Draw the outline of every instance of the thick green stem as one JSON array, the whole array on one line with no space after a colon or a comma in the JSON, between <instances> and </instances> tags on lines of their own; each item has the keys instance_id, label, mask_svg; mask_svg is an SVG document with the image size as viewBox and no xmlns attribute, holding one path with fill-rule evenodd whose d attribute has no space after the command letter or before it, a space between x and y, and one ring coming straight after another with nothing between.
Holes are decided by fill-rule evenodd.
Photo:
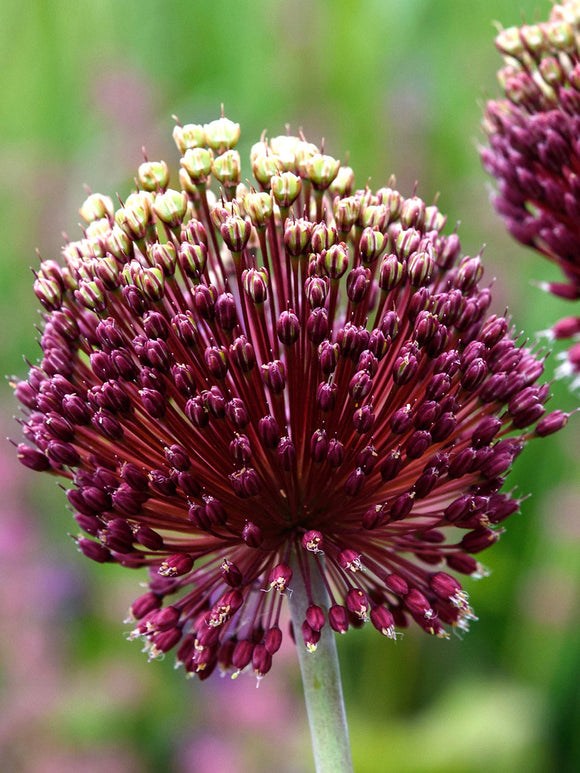
<instances>
[{"instance_id":1,"label":"thick green stem","mask_svg":"<svg viewBox=\"0 0 580 773\"><path fill-rule=\"evenodd\" d=\"M320 640L315 651L311 653L304 644L301 629L310 601L306 593L304 578L297 556L293 554L291 562L293 573L291 591L288 595L300 665L315 763L316 773L353 773L346 715L343 698L339 664L334 633L328 623L322 628ZM327 616L329 604L328 594L316 563L324 558L308 553L302 559L310 574L309 585L312 595L312 602L320 606Z\"/></svg>"}]
</instances>

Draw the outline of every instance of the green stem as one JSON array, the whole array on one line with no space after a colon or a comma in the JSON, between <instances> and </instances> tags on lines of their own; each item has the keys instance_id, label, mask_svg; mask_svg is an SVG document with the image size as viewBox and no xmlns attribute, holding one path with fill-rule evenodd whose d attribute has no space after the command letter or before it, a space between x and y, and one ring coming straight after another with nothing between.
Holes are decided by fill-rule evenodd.
<instances>
[{"instance_id":1,"label":"green stem","mask_svg":"<svg viewBox=\"0 0 580 773\"><path fill-rule=\"evenodd\" d=\"M315 764L316 773L352 773L353 769L349 741L348 729L343 698L339 664L334 633L327 622L321 632L321 638L315 651L310 653L304 644L301 631L307 608L311 602L307 596L303 572L295 554L293 554L290 563L293 575L288 595L301 671ZM309 572L309 585L312 596L312 602L322 607L327 616L329 600L320 569L316 564L324 558L309 553L302 559Z\"/></svg>"}]
</instances>

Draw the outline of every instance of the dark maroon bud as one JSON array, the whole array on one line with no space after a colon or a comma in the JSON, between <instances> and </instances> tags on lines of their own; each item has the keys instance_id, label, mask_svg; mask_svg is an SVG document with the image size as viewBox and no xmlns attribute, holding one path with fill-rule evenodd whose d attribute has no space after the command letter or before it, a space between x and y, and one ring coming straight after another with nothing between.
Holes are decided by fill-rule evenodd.
<instances>
[{"instance_id":1,"label":"dark maroon bud","mask_svg":"<svg viewBox=\"0 0 580 773\"><path fill-rule=\"evenodd\" d=\"M229 449L233 462L241 466L242 466L248 463L252 455L252 453L249 439L246 435L238 435L229 443Z\"/></svg>"},{"instance_id":2,"label":"dark maroon bud","mask_svg":"<svg viewBox=\"0 0 580 773\"><path fill-rule=\"evenodd\" d=\"M441 411L439 403L431 400L428 400L423 402L413 414L413 424L416 429L428 429L439 416Z\"/></svg>"},{"instance_id":3,"label":"dark maroon bud","mask_svg":"<svg viewBox=\"0 0 580 773\"><path fill-rule=\"evenodd\" d=\"M225 558L220 566L220 573L225 582L231 587L238 587L241 585L243 578L241 571L234 563Z\"/></svg>"},{"instance_id":4,"label":"dark maroon bud","mask_svg":"<svg viewBox=\"0 0 580 773\"><path fill-rule=\"evenodd\" d=\"M425 389L425 394L428 399L437 401L441 401L448 392L451 386L451 381L449 375L446 373L438 373L429 380Z\"/></svg>"},{"instance_id":5,"label":"dark maroon bud","mask_svg":"<svg viewBox=\"0 0 580 773\"><path fill-rule=\"evenodd\" d=\"M23 405L32 410L37 409L37 392L29 382L19 381L14 388L15 396Z\"/></svg>"},{"instance_id":6,"label":"dark maroon bud","mask_svg":"<svg viewBox=\"0 0 580 773\"><path fill-rule=\"evenodd\" d=\"M392 503L390 507L390 516L392 520L401 520L407 517L413 508L414 500L414 496L409 493L405 493L398 496Z\"/></svg>"},{"instance_id":7,"label":"dark maroon bud","mask_svg":"<svg viewBox=\"0 0 580 773\"><path fill-rule=\"evenodd\" d=\"M124 303L132 314L138 317L142 316L151 306L139 288L133 285L129 286L123 286L121 292ZM93 309L98 312L102 311L106 308L106 304L102 309L97 308Z\"/></svg>"},{"instance_id":8,"label":"dark maroon bud","mask_svg":"<svg viewBox=\"0 0 580 773\"><path fill-rule=\"evenodd\" d=\"M370 613L370 619L374 627L381 633L389 638L394 639L396 638L394 617L390 611L385 606L375 606Z\"/></svg>"},{"instance_id":9,"label":"dark maroon bud","mask_svg":"<svg viewBox=\"0 0 580 773\"><path fill-rule=\"evenodd\" d=\"M110 356L116 372L116 374L124 378L128 381L132 380L137 376L138 368L128 351L122 349L118 349L111 352Z\"/></svg>"},{"instance_id":10,"label":"dark maroon bud","mask_svg":"<svg viewBox=\"0 0 580 773\"><path fill-rule=\"evenodd\" d=\"M256 495L260 492L261 488L260 480L256 471L252 468L244 468L228 476L235 494L241 498L249 498Z\"/></svg>"},{"instance_id":11,"label":"dark maroon bud","mask_svg":"<svg viewBox=\"0 0 580 773\"><path fill-rule=\"evenodd\" d=\"M201 487L197 480L189 472L179 472L176 477L177 483L178 485L185 494L190 497L196 497L200 495Z\"/></svg>"},{"instance_id":12,"label":"dark maroon bud","mask_svg":"<svg viewBox=\"0 0 580 773\"><path fill-rule=\"evenodd\" d=\"M242 335L235 339L233 343L230 347L230 352L234 365L240 370L245 373L251 371L255 364L255 355L253 347L248 341L246 337Z\"/></svg>"},{"instance_id":13,"label":"dark maroon bud","mask_svg":"<svg viewBox=\"0 0 580 773\"><path fill-rule=\"evenodd\" d=\"M224 347L207 347L204 352L204 357L207 368L212 376L217 379L224 379L227 373L228 365L226 355L226 351Z\"/></svg>"},{"instance_id":14,"label":"dark maroon bud","mask_svg":"<svg viewBox=\"0 0 580 773\"><path fill-rule=\"evenodd\" d=\"M174 606L168 606L168 607L155 611L153 615L148 619L148 623L152 628L158 632L163 632L174 628L179 622L181 614L180 610Z\"/></svg>"},{"instance_id":15,"label":"dark maroon bud","mask_svg":"<svg viewBox=\"0 0 580 773\"><path fill-rule=\"evenodd\" d=\"M102 563L108 562L114 560L109 550L98 542L90 539L82 537L76 540L78 547L83 554L95 562Z\"/></svg>"},{"instance_id":16,"label":"dark maroon bud","mask_svg":"<svg viewBox=\"0 0 580 773\"><path fill-rule=\"evenodd\" d=\"M482 384L486 377L488 372L487 366L484 360L480 358L476 358L467 366L461 380L461 384L462 388L468 391L473 391L479 387Z\"/></svg>"},{"instance_id":17,"label":"dark maroon bud","mask_svg":"<svg viewBox=\"0 0 580 773\"><path fill-rule=\"evenodd\" d=\"M414 588L411 588L405 598L405 605L413 615L421 616L427 618L431 618L433 611L429 602L425 596L418 590Z\"/></svg>"},{"instance_id":18,"label":"dark maroon bud","mask_svg":"<svg viewBox=\"0 0 580 773\"><path fill-rule=\"evenodd\" d=\"M375 376L378 369L378 359L373 353L368 350L364 350L359 356L357 364L357 371L366 371L371 377Z\"/></svg>"},{"instance_id":19,"label":"dark maroon bud","mask_svg":"<svg viewBox=\"0 0 580 773\"><path fill-rule=\"evenodd\" d=\"M410 404L396 411L391 415L390 422L391 431L397 435L401 435L407 432L413 425L413 418Z\"/></svg>"},{"instance_id":20,"label":"dark maroon bud","mask_svg":"<svg viewBox=\"0 0 580 773\"><path fill-rule=\"evenodd\" d=\"M203 319L210 320L214 318L215 312L215 303L218 296L218 290L212 285L196 285L194 288L194 296L195 308Z\"/></svg>"},{"instance_id":21,"label":"dark maroon bud","mask_svg":"<svg viewBox=\"0 0 580 773\"><path fill-rule=\"evenodd\" d=\"M364 529L368 530L372 530L380 526L385 521L386 515L385 506L378 504L370 507L365 511L361 522Z\"/></svg>"},{"instance_id":22,"label":"dark maroon bud","mask_svg":"<svg viewBox=\"0 0 580 773\"><path fill-rule=\"evenodd\" d=\"M111 508L111 497L108 492L96 486L87 486L82 489L82 497L85 504L93 513L101 513Z\"/></svg>"},{"instance_id":23,"label":"dark maroon bud","mask_svg":"<svg viewBox=\"0 0 580 773\"><path fill-rule=\"evenodd\" d=\"M277 322L277 334L280 342L286 346L290 346L298 340L300 329L298 317L291 311L284 311L281 314Z\"/></svg>"},{"instance_id":24,"label":"dark maroon bud","mask_svg":"<svg viewBox=\"0 0 580 773\"><path fill-rule=\"evenodd\" d=\"M102 351L91 352L89 359L90 359L90 364L94 374L102 380L114 377L116 374L113 364L109 355Z\"/></svg>"},{"instance_id":25,"label":"dark maroon bud","mask_svg":"<svg viewBox=\"0 0 580 773\"><path fill-rule=\"evenodd\" d=\"M232 655L232 664L235 669L239 671L243 670L248 665L252 659L252 655L254 648L253 642L248 640L238 640L235 645L234 651Z\"/></svg>"},{"instance_id":26,"label":"dark maroon bud","mask_svg":"<svg viewBox=\"0 0 580 773\"><path fill-rule=\"evenodd\" d=\"M369 336L369 332L363 327L359 327L351 323L346 323L343 328L340 328L337 333L337 339L342 355L350 358L356 361L360 355L362 351L368 348Z\"/></svg>"},{"instance_id":27,"label":"dark maroon bud","mask_svg":"<svg viewBox=\"0 0 580 773\"><path fill-rule=\"evenodd\" d=\"M345 493L349 496L353 497L360 493L365 480L365 475L360 467L352 471L349 475L345 483Z\"/></svg>"},{"instance_id":28,"label":"dark maroon bud","mask_svg":"<svg viewBox=\"0 0 580 773\"><path fill-rule=\"evenodd\" d=\"M144 492L148 490L149 481L147 475L143 470L132 463L126 461L122 466L120 472L122 479L133 489L140 492Z\"/></svg>"},{"instance_id":29,"label":"dark maroon bud","mask_svg":"<svg viewBox=\"0 0 580 773\"><path fill-rule=\"evenodd\" d=\"M22 443L18 445L18 458L21 463L30 469L37 471L44 471L50 469L50 464L49 460L45 454Z\"/></svg>"},{"instance_id":30,"label":"dark maroon bud","mask_svg":"<svg viewBox=\"0 0 580 773\"><path fill-rule=\"evenodd\" d=\"M363 267L358 267L351 270L347 278L347 295L352 303L357 304L363 300L367 294L370 284L370 270Z\"/></svg>"},{"instance_id":31,"label":"dark maroon bud","mask_svg":"<svg viewBox=\"0 0 580 773\"><path fill-rule=\"evenodd\" d=\"M51 440L46 447L46 452L50 460L58 464L70 466L75 466L79 464L81 459L75 447L71 444L56 440Z\"/></svg>"},{"instance_id":32,"label":"dark maroon bud","mask_svg":"<svg viewBox=\"0 0 580 773\"><path fill-rule=\"evenodd\" d=\"M321 429L317 429L311 436L310 445L310 453L313 462L320 463L326 459L328 444L325 430Z\"/></svg>"},{"instance_id":33,"label":"dark maroon bud","mask_svg":"<svg viewBox=\"0 0 580 773\"><path fill-rule=\"evenodd\" d=\"M372 471L377 461L377 453L375 447L371 444L364 447L357 455L357 464L365 475L369 475Z\"/></svg>"},{"instance_id":34,"label":"dark maroon bud","mask_svg":"<svg viewBox=\"0 0 580 773\"><path fill-rule=\"evenodd\" d=\"M182 396L188 398L194 396L196 389L196 385L194 372L191 366L186 364L175 364L171 366L171 374L176 388Z\"/></svg>"},{"instance_id":35,"label":"dark maroon bud","mask_svg":"<svg viewBox=\"0 0 580 773\"><path fill-rule=\"evenodd\" d=\"M226 401L219 387L214 386L204 393L204 398L208 409L213 416L218 419L224 418L226 415Z\"/></svg>"},{"instance_id":36,"label":"dark maroon bud","mask_svg":"<svg viewBox=\"0 0 580 773\"><path fill-rule=\"evenodd\" d=\"M356 432L360 434L364 434L372 431L375 421L375 415L369 405L365 405L355 411L353 415L353 424Z\"/></svg>"},{"instance_id":37,"label":"dark maroon bud","mask_svg":"<svg viewBox=\"0 0 580 773\"><path fill-rule=\"evenodd\" d=\"M344 570L350 571L354 573L361 570L362 567L360 554L352 549L348 548L340 552L337 558L338 565Z\"/></svg>"},{"instance_id":38,"label":"dark maroon bud","mask_svg":"<svg viewBox=\"0 0 580 773\"><path fill-rule=\"evenodd\" d=\"M238 429L243 429L249 422L249 415L245 403L239 398L233 398L225 405L225 414L229 421Z\"/></svg>"},{"instance_id":39,"label":"dark maroon bud","mask_svg":"<svg viewBox=\"0 0 580 773\"><path fill-rule=\"evenodd\" d=\"M189 573L193 567L194 561L192 555L185 553L177 553L169 556L161 562L157 573L163 577L178 577Z\"/></svg>"},{"instance_id":40,"label":"dark maroon bud","mask_svg":"<svg viewBox=\"0 0 580 773\"><path fill-rule=\"evenodd\" d=\"M461 547L467 552L473 554L481 551L487 548L499 540L500 533L484 527L480 527L467 533L460 542Z\"/></svg>"},{"instance_id":41,"label":"dark maroon bud","mask_svg":"<svg viewBox=\"0 0 580 773\"><path fill-rule=\"evenodd\" d=\"M417 358L411 354L406 354L397 358L394 363L392 376L394 383L400 386L409 382L416 374L419 365Z\"/></svg>"},{"instance_id":42,"label":"dark maroon bud","mask_svg":"<svg viewBox=\"0 0 580 773\"><path fill-rule=\"evenodd\" d=\"M318 387L317 392L317 404L321 411L325 412L329 412L333 410L335 406L336 394L337 388L335 383L330 384L323 381Z\"/></svg>"},{"instance_id":43,"label":"dark maroon bud","mask_svg":"<svg viewBox=\"0 0 580 773\"><path fill-rule=\"evenodd\" d=\"M271 668L272 662L272 655L269 653L264 644L257 644L254 648L252 655L252 666L255 673L259 680L268 673Z\"/></svg>"},{"instance_id":44,"label":"dark maroon bud","mask_svg":"<svg viewBox=\"0 0 580 773\"><path fill-rule=\"evenodd\" d=\"M494 416L486 416L477 425L472 434L472 446L475 448L488 445L493 439L502 427L502 423L500 419Z\"/></svg>"},{"instance_id":45,"label":"dark maroon bud","mask_svg":"<svg viewBox=\"0 0 580 773\"><path fill-rule=\"evenodd\" d=\"M349 393L351 397L356 403L360 403L371 391L373 384L372 379L367 372L363 370L354 374L349 383Z\"/></svg>"},{"instance_id":46,"label":"dark maroon bud","mask_svg":"<svg viewBox=\"0 0 580 773\"><path fill-rule=\"evenodd\" d=\"M409 591L407 582L400 576L396 574L389 574L385 579L385 585L389 591L399 597L405 597Z\"/></svg>"},{"instance_id":47,"label":"dark maroon bud","mask_svg":"<svg viewBox=\"0 0 580 773\"><path fill-rule=\"evenodd\" d=\"M417 499L423 498L430 493L438 482L439 478L439 471L435 468L431 467L424 471L419 478L418 478L413 486L413 492Z\"/></svg>"},{"instance_id":48,"label":"dark maroon bud","mask_svg":"<svg viewBox=\"0 0 580 773\"><path fill-rule=\"evenodd\" d=\"M229 620L238 610L242 605L244 600L241 592L236 589L232 589L225 592L213 606L206 623L211 627L219 627Z\"/></svg>"},{"instance_id":49,"label":"dark maroon bud","mask_svg":"<svg viewBox=\"0 0 580 773\"><path fill-rule=\"evenodd\" d=\"M296 463L296 453L294 444L289 437L284 437L280 439L278 446L277 453L281 468L288 471L294 468Z\"/></svg>"},{"instance_id":50,"label":"dark maroon bud","mask_svg":"<svg viewBox=\"0 0 580 773\"><path fill-rule=\"evenodd\" d=\"M463 574L469 575L475 578L485 576L486 573L484 569L472 556L461 553L454 553L446 557L446 562L450 568Z\"/></svg>"},{"instance_id":51,"label":"dark maroon bud","mask_svg":"<svg viewBox=\"0 0 580 773\"><path fill-rule=\"evenodd\" d=\"M467 516L471 515L475 512L474 503L474 497L467 495L462 495L449 504L445 510L444 515L447 520L452 523L463 519Z\"/></svg>"},{"instance_id":52,"label":"dark maroon bud","mask_svg":"<svg viewBox=\"0 0 580 773\"><path fill-rule=\"evenodd\" d=\"M302 624L301 628L301 632L303 637L304 643L309 652L314 652L316 649L321 636L320 631L312 628L306 619Z\"/></svg>"},{"instance_id":53,"label":"dark maroon bud","mask_svg":"<svg viewBox=\"0 0 580 773\"><path fill-rule=\"evenodd\" d=\"M196 346L198 339L198 330L191 311L186 313L178 313L172 318L171 323L173 329L179 341L189 348L193 348Z\"/></svg>"},{"instance_id":54,"label":"dark maroon bud","mask_svg":"<svg viewBox=\"0 0 580 773\"><path fill-rule=\"evenodd\" d=\"M370 603L367 594L362 590L358 588L352 588L348 593L346 597L346 605L349 612L354 616L363 621L367 621L370 610Z\"/></svg>"},{"instance_id":55,"label":"dark maroon bud","mask_svg":"<svg viewBox=\"0 0 580 773\"><path fill-rule=\"evenodd\" d=\"M208 425L209 420L209 412L207 402L200 396L189 399L185 406L185 414L194 426L200 429Z\"/></svg>"},{"instance_id":56,"label":"dark maroon bud","mask_svg":"<svg viewBox=\"0 0 580 773\"><path fill-rule=\"evenodd\" d=\"M152 339L160 339L167 340L169 333L168 325L164 317L159 312L151 311L145 314L143 318L143 323L145 334ZM118 348L119 344L114 347Z\"/></svg>"},{"instance_id":57,"label":"dark maroon bud","mask_svg":"<svg viewBox=\"0 0 580 773\"><path fill-rule=\"evenodd\" d=\"M476 453L474 449L467 447L455 454L451 460L449 465L448 474L449 478L458 478L472 471L476 458Z\"/></svg>"},{"instance_id":58,"label":"dark maroon bud","mask_svg":"<svg viewBox=\"0 0 580 773\"><path fill-rule=\"evenodd\" d=\"M268 577L268 587L271 589L275 589L282 593L287 589L292 578L292 569L286 564L280 563L271 570Z\"/></svg>"},{"instance_id":59,"label":"dark maroon bud","mask_svg":"<svg viewBox=\"0 0 580 773\"><path fill-rule=\"evenodd\" d=\"M163 496L168 497L175 496L177 487L175 480L169 475L167 475L163 470L154 469L149 473L150 485L153 490Z\"/></svg>"},{"instance_id":60,"label":"dark maroon bud","mask_svg":"<svg viewBox=\"0 0 580 773\"><path fill-rule=\"evenodd\" d=\"M478 338L489 350L501 339L507 334L508 324L504 317L498 317L495 315L491 315L481 328Z\"/></svg>"},{"instance_id":61,"label":"dark maroon bud","mask_svg":"<svg viewBox=\"0 0 580 773\"><path fill-rule=\"evenodd\" d=\"M312 630L318 632L324 627L326 621L323 609L319 605L311 604L306 611L306 621Z\"/></svg>"},{"instance_id":62,"label":"dark maroon bud","mask_svg":"<svg viewBox=\"0 0 580 773\"><path fill-rule=\"evenodd\" d=\"M267 630L264 641L264 645L267 651L272 655L276 653L279 650L282 643L282 632L279 627L275 626Z\"/></svg>"},{"instance_id":63,"label":"dark maroon bud","mask_svg":"<svg viewBox=\"0 0 580 773\"><path fill-rule=\"evenodd\" d=\"M318 347L319 362L323 374L327 376L334 372L337 364L339 352L339 348L338 344L331 344L328 340L324 340Z\"/></svg>"},{"instance_id":64,"label":"dark maroon bud","mask_svg":"<svg viewBox=\"0 0 580 773\"><path fill-rule=\"evenodd\" d=\"M400 471L403 465L402 455L400 449L394 449L389 452L380 465L380 471L383 482L387 482L394 479Z\"/></svg>"},{"instance_id":65,"label":"dark maroon bud","mask_svg":"<svg viewBox=\"0 0 580 773\"><path fill-rule=\"evenodd\" d=\"M331 439L328 444L327 459L330 466L337 469L344 461L344 446L338 439Z\"/></svg>"},{"instance_id":66,"label":"dark maroon bud","mask_svg":"<svg viewBox=\"0 0 580 773\"><path fill-rule=\"evenodd\" d=\"M139 525L135 531L135 536L136 542L151 551L157 551L162 549L164 545L163 539L160 534L144 524Z\"/></svg>"},{"instance_id":67,"label":"dark maroon bud","mask_svg":"<svg viewBox=\"0 0 580 773\"><path fill-rule=\"evenodd\" d=\"M380 289L384 292L388 293L400 284L405 274L405 264L399 261L398 257L394 254L384 255L381 260L378 273L378 282Z\"/></svg>"},{"instance_id":68,"label":"dark maroon bud","mask_svg":"<svg viewBox=\"0 0 580 773\"><path fill-rule=\"evenodd\" d=\"M234 298L231 293L221 293L216 302L215 307L215 316L217 324L224 330L230 331L234 329L237 324L237 315Z\"/></svg>"},{"instance_id":69,"label":"dark maroon bud","mask_svg":"<svg viewBox=\"0 0 580 773\"><path fill-rule=\"evenodd\" d=\"M328 336L328 313L325 308L317 307L318 308L313 308L308 317L306 328L308 338L316 347Z\"/></svg>"},{"instance_id":70,"label":"dark maroon bud","mask_svg":"<svg viewBox=\"0 0 580 773\"><path fill-rule=\"evenodd\" d=\"M266 415L259 420L258 425L258 433L262 442L266 448L274 449L277 446L279 438L279 427L274 417L270 415Z\"/></svg>"},{"instance_id":71,"label":"dark maroon bud","mask_svg":"<svg viewBox=\"0 0 580 773\"><path fill-rule=\"evenodd\" d=\"M134 539L133 533L127 521L123 518L115 518L108 522L105 528L99 532L99 536L104 545L115 552L122 553L128 553L132 551Z\"/></svg>"},{"instance_id":72,"label":"dark maroon bud","mask_svg":"<svg viewBox=\"0 0 580 773\"><path fill-rule=\"evenodd\" d=\"M157 419L162 418L165 414L167 404L163 395L158 391L154 389L141 389L139 392L143 406L148 414L153 418Z\"/></svg>"},{"instance_id":73,"label":"dark maroon bud","mask_svg":"<svg viewBox=\"0 0 580 773\"><path fill-rule=\"evenodd\" d=\"M556 410L542 418L538 423L535 429L536 436L544 437L560 430L567 424L570 414L565 413L560 410Z\"/></svg>"},{"instance_id":74,"label":"dark maroon bud","mask_svg":"<svg viewBox=\"0 0 580 773\"><path fill-rule=\"evenodd\" d=\"M493 494L489 499L488 504L486 508L485 513L491 523L496 524L501 522L511 515L519 511L520 505L520 501L512 499L508 496L504 494Z\"/></svg>"},{"instance_id":75,"label":"dark maroon bud","mask_svg":"<svg viewBox=\"0 0 580 773\"><path fill-rule=\"evenodd\" d=\"M161 607L163 601L162 597L157 594L150 592L148 592L134 601L130 609L130 613L135 620L140 620L151 613L157 610Z\"/></svg>"},{"instance_id":76,"label":"dark maroon bud","mask_svg":"<svg viewBox=\"0 0 580 773\"><path fill-rule=\"evenodd\" d=\"M112 494L112 505L116 512L128 517L138 515L142 510L143 498L143 494L137 492L127 487L127 484L124 484Z\"/></svg>"},{"instance_id":77,"label":"dark maroon bud","mask_svg":"<svg viewBox=\"0 0 580 773\"><path fill-rule=\"evenodd\" d=\"M198 281L202 278L207 261L207 248L205 244L192 244L188 242L184 242L180 245L177 257L178 263L181 270L184 275Z\"/></svg>"},{"instance_id":78,"label":"dark maroon bud","mask_svg":"<svg viewBox=\"0 0 580 773\"><path fill-rule=\"evenodd\" d=\"M440 442L448 438L453 432L457 426L457 419L454 413L450 412L444 412L433 426L430 431L431 436L434 443Z\"/></svg>"},{"instance_id":79,"label":"dark maroon bud","mask_svg":"<svg viewBox=\"0 0 580 773\"><path fill-rule=\"evenodd\" d=\"M181 628L175 627L162 632L156 633L150 636L150 639L152 646L154 652L165 653L171 650L180 640L182 636Z\"/></svg>"},{"instance_id":80,"label":"dark maroon bud","mask_svg":"<svg viewBox=\"0 0 580 773\"><path fill-rule=\"evenodd\" d=\"M328 293L329 285L329 281L327 277L312 276L307 278L306 280L304 289L306 297L311 308L324 306Z\"/></svg>"},{"instance_id":81,"label":"dark maroon bud","mask_svg":"<svg viewBox=\"0 0 580 773\"><path fill-rule=\"evenodd\" d=\"M492 452L480 467L481 473L487 478L495 478L504 473L510 468L513 460L512 454L506 453L498 453Z\"/></svg>"},{"instance_id":82,"label":"dark maroon bud","mask_svg":"<svg viewBox=\"0 0 580 773\"><path fill-rule=\"evenodd\" d=\"M335 604L330 607L328 614L328 620L331 627L336 633L344 634L348 629L349 624L347 611L345 607L341 605Z\"/></svg>"},{"instance_id":83,"label":"dark maroon bud","mask_svg":"<svg viewBox=\"0 0 580 773\"><path fill-rule=\"evenodd\" d=\"M323 542L323 536L318 530L309 530L302 535L302 544L303 548L311 552L316 553L322 552Z\"/></svg>"},{"instance_id":84,"label":"dark maroon bud","mask_svg":"<svg viewBox=\"0 0 580 773\"><path fill-rule=\"evenodd\" d=\"M261 366L261 371L264 382L273 394L279 394L284 390L286 382L285 375L285 369L283 363L279 360L275 360L275 361L267 363Z\"/></svg>"}]
</instances>

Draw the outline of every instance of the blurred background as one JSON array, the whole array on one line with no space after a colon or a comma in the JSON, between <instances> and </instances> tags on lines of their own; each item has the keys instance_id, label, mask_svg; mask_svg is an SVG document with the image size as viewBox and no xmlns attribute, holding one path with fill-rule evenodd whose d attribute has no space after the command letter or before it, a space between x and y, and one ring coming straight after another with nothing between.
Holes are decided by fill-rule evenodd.
<instances>
[{"instance_id":1,"label":"blurred background","mask_svg":"<svg viewBox=\"0 0 580 773\"><path fill-rule=\"evenodd\" d=\"M0 0L0 171L4 181L0 187L0 372L23 376L38 354L33 327L39 319L29 268L38 248L44 258L57 257L63 231L76 238L85 182L94 192L127 194L145 145L150 159L164 158L175 170L178 156L171 138L173 113L184 122L205 122L218 116L222 102L227 116L242 124L242 159L265 128L272 137L289 125L353 166L359 186L380 187L394 171L401 191L408 196L418 180L418 193L429 203L437 196L451 228L459 221L464 253L475 254L485 242L486 277L496 277L494 302L499 312L508 304L518 325L532 337L572 310L533 286L530 279L560 280L555 268L509 239L489 202L490 183L477 160L482 102L498 93L494 77L501 60L494 47L494 20L506 26L548 17L548 0L248 0L197 1L37 0L21 3ZM0 443L0 757L3 771L19 773L207 773L304 773L313 767L295 654L289 647L257 689L254 677L186 681L171 661L148 664L137 643L125 643L123 619L142 578L126 569L93 564L78 555L66 533L75 527L59 487L17 465L11 445ZM576 771L580 765L580 627L580 418L575 416L565 432L528 446L509 479L528 498L498 545L482 557L492 576L466 585L480 619L466 636L440 642L412 629L395 645L370 630L353 631L338 641L356 773L481 773L489 771ZM0 428L5 436L20 439L10 387L2 384ZM554 384L552 406L572 410L579 402L561 382ZM558 362L556 350L546 362L550 378Z\"/></svg>"}]
</instances>

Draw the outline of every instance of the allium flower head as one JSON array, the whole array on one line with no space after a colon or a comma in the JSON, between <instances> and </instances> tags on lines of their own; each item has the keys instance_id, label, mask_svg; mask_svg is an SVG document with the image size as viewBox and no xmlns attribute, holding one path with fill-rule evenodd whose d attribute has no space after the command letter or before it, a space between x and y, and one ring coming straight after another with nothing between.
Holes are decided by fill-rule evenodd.
<instances>
[{"instance_id":1,"label":"allium flower head","mask_svg":"<svg viewBox=\"0 0 580 773\"><path fill-rule=\"evenodd\" d=\"M173 133L181 155L178 188L170 188L166 163L146 161L138 169L138 189L116 208L107 196L92 194L79 210L87 222L83 238L64 247L61 261L44 260L36 274L35 291L45 310L40 363L14 388L26 414L19 456L25 465L69 480L67 496L83 535L75 539L80 550L95 561L149 569L149 591L133 603L134 636L143 637L151 657L174 649L187 672L206 678L218 664L237 673L249 664L258 675L266 673L281 642L280 613L299 571L308 596L313 573L322 574L331 601L328 611L312 601L303 611L302 639L313 651L325 624L340 633L367 621L390 639L412 620L431 635L446 636L447 628L465 629L474 616L460 583L448 570L477 577L484 571L473 556L497 541L500 523L519 508L519 499L500 490L510 466L530 437L547 435L566 424L565 413L544 414L548 385L538 385L543 360L517 340L508 318L488 314L491 292L481 285L481 257L461 257L458 234L443 235L445 216L416 196L405 198L392 187L354 190L352 170L304 140L289 135L261 141L251 148L254 187L242 185L237 125L223 117L207 125L177 125Z\"/></svg>"},{"instance_id":2,"label":"allium flower head","mask_svg":"<svg viewBox=\"0 0 580 773\"><path fill-rule=\"evenodd\" d=\"M532 247L559 265L565 277L565 282L547 283L544 288L563 298L576 301L580 298L580 1L569 0L560 5L554 5L548 22L502 30L496 39L496 45L504 57L505 65L498 75L504 98L487 103L483 128L489 136L490 147L481 149L482 165L498 180L498 189L494 199L495 208L502 215L511 234L522 243ZM576 338L580 333L580 317L566 317L554 326L552 336L556 338ZM580 373L580 343L571 347L564 372Z\"/></svg>"}]
</instances>

